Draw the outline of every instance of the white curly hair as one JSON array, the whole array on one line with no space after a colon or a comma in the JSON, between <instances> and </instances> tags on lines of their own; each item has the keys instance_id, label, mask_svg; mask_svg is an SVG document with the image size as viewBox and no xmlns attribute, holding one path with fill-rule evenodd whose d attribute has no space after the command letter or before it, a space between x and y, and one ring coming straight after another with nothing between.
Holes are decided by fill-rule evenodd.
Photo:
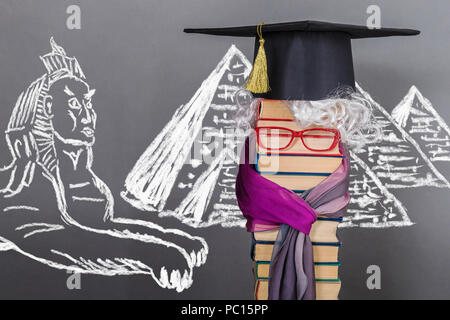
<instances>
[{"instance_id":1,"label":"white curly hair","mask_svg":"<svg viewBox=\"0 0 450 320\"><path fill-rule=\"evenodd\" d=\"M342 142L353 148L359 148L368 143L376 142L381 138L382 132L381 127L373 115L373 110L372 103L362 95L351 88L341 88L336 90L325 99L316 101L294 100L285 100L284 102L294 116L297 123L301 128L306 128L312 126L335 128L340 131ZM238 110L235 116L237 127L245 131L251 130L255 126L257 117L257 111L260 99L254 98L251 93L245 90L239 90L236 94L236 101L238 105Z\"/></svg>"}]
</instances>

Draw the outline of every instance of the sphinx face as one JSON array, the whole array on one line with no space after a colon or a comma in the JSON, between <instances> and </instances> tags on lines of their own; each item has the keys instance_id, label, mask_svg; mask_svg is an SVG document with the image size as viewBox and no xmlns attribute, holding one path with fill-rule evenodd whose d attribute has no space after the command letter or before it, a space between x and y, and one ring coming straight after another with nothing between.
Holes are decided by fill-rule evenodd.
<instances>
[{"instance_id":1,"label":"sphinx face","mask_svg":"<svg viewBox=\"0 0 450 320\"><path fill-rule=\"evenodd\" d=\"M49 113L53 115L52 121L57 137L67 143L75 145L92 145L95 140L96 114L93 108L92 101L92 97L95 92L95 90L89 88L87 83L76 78L65 78L58 81L52 85L49 94L50 100L47 104L46 108L52 108Z\"/></svg>"}]
</instances>

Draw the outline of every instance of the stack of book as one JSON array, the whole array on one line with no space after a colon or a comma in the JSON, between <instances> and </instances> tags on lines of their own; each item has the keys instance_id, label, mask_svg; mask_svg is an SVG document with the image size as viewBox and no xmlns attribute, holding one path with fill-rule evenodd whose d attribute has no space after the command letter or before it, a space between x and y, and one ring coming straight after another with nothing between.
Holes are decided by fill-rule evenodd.
<instances>
[{"instance_id":1,"label":"stack of book","mask_svg":"<svg viewBox=\"0 0 450 320\"><path fill-rule=\"evenodd\" d=\"M256 170L266 178L300 195L305 191L317 185L338 168L344 156L339 152L338 144L334 149L327 151L312 151L306 148L300 138L295 137L289 147L275 151L266 144L256 146ZM313 224L310 235L313 246L314 264L316 287L316 299L321 300L330 300L337 299L341 284L338 273L339 264L338 259L338 252L340 243L336 235L337 226L343 220L319 216L317 221ZM268 296L268 284L270 264L274 245L279 229L253 233L252 257L253 263L253 271L255 278L255 300L266 300ZM269 127L288 128L295 131L301 131L289 109L282 101L268 100L262 100L259 109L259 116L257 122L257 127ZM311 148L316 142L310 140L307 145Z\"/></svg>"}]
</instances>

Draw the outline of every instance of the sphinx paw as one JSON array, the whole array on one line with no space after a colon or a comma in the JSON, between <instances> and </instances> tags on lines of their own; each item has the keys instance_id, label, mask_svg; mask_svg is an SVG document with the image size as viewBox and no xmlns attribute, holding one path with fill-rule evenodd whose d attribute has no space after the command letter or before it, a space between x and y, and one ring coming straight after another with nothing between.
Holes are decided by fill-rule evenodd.
<instances>
[{"instance_id":1,"label":"sphinx paw","mask_svg":"<svg viewBox=\"0 0 450 320\"><path fill-rule=\"evenodd\" d=\"M159 278L160 285L165 288L171 289L175 289L177 292L181 292L186 289L190 287L193 283L192 272L185 269L181 271L177 269L173 269L168 271L165 267L161 267Z\"/></svg>"}]
</instances>

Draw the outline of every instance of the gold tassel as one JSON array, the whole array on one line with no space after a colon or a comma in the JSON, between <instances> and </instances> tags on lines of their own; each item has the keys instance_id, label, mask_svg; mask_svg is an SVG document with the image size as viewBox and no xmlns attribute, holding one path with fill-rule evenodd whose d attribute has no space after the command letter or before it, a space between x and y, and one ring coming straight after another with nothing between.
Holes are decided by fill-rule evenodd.
<instances>
[{"instance_id":1,"label":"gold tassel","mask_svg":"<svg viewBox=\"0 0 450 320\"><path fill-rule=\"evenodd\" d=\"M246 86L246 90L255 93L265 93L270 90L267 69L267 61L266 54L264 48L264 40L262 36L262 25L265 23L260 23L257 27L257 33L259 37L259 47L258 52L255 59L251 73L247 81Z\"/></svg>"}]
</instances>

